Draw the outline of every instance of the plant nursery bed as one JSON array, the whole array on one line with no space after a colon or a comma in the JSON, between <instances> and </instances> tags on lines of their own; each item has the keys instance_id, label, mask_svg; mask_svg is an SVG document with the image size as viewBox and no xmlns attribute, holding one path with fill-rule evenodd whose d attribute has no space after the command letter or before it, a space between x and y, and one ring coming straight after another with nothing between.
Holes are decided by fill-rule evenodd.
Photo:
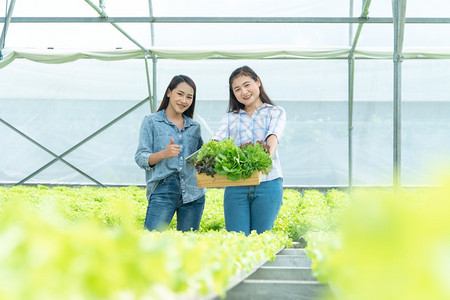
<instances>
[{"instance_id":1,"label":"plant nursery bed","mask_svg":"<svg viewBox=\"0 0 450 300\"><path fill-rule=\"evenodd\" d=\"M236 186L259 185L263 176L263 172L254 172L250 178L244 179L240 179L236 181L229 180L226 175L222 175L216 174L213 176L206 175L205 173L197 173L197 181L198 187L217 187Z\"/></svg>"}]
</instances>

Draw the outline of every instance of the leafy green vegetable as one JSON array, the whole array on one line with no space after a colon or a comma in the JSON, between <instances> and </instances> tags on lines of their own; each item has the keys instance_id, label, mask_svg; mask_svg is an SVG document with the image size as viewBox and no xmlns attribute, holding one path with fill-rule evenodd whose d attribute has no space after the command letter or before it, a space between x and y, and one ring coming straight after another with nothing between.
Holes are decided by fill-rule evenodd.
<instances>
[{"instance_id":1,"label":"leafy green vegetable","mask_svg":"<svg viewBox=\"0 0 450 300\"><path fill-rule=\"evenodd\" d=\"M247 178L246 176L250 177L254 170L262 171L266 170L272 166L272 160L269 153L269 149L268 145L266 145L259 141L254 144L249 143L241 145L240 147L247 159L243 165L243 177Z\"/></svg>"},{"instance_id":2,"label":"leafy green vegetable","mask_svg":"<svg viewBox=\"0 0 450 300\"><path fill-rule=\"evenodd\" d=\"M222 141L211 140L203 145L199 153L193 162L198 173L204 173L210 176L214 176L215 174L226 175L228 179L233 181L249 178L256 171L263 171L266 175L272 166L272 160L269 153L269 147L259 140L257 143L248 143L244 144L239 147L235 145L233 139L228 138Z\"/></svg>"},{"instance_id":3,"label":"leafy green vegetable","mask_svg":"<svg viewBox=\"0 0 450 300\"><path fill-rule=\"evenodd\" d=\"M406 188L393 191L386 189L355 189L350 196L351 200L348 206L337 214L337 226L324 231L310 231L305 237L308 244L306 250L308 257L312 259L313 274L319 281L328 283L337 299L450 299L449 279L450 275L450 180L444 177L443 182L439 187L410 189ZM336 193L328 204L336 211L346 200Z\"/></svg>"},{"instance_id":4,"label":"leafy green vegetable","mask_svg":"<svg viewBox=\"0 0 450 300\"><path fill-rule=\"evenodd\" d=\"M273 260L277 251L285 245L290 246L290 239L282 232L268 232L246 236L242 233L228 232L224 230L203 232L181 232L170 230L163 232L149 232L142 229L143 220L137 223L135 215L145 215L145 190L136 187L116 188L97 188L89 187L77 188L59 187L51 188L18 186L11 188L0 187L0 277L8 280L0 280L0 299L202 299L214 293L223 298L231 280L243 271L247 273L262 260Z\"/></svg>"},{"instance_id":5,"label":"leafy green vegetable","mask_svg":"<svg viewBox=\"0 0 450 300\"><path fill-rule=\"evenodd\" d=\"M0 276L10 279L0 286L0 299L35 299L50 298L57 299L77 296L92 299L120 299L124 292L133 299L177 297L184 300L182 294L194 294L203 295L212 291L220 295L224 293L229 281L238 270L247 270L253 266L254 262L263 259L272 259L276 250L309 232L334 228L334 214L348 204L348 194L332 189L325 196L317 191L304 191L303 195L296 190L284 189L282 206L273 230L263 234L246 237L241 234L226 233L223 209L224 189L207 189L205 209L198 232L183 233L172 230L163 233L149 232L142 229L147 205L144 188L132 186L116 188L73 187L15 186L10 188L0 186ZM169 228L176 228L176 216ZM317 247L313 240L308 239L308 243ZM122 253L133 253L127 257ZM100 266L109 265L106 269ZM159 294L161 289L166 292Z\"/></svg>"}]
</instances>

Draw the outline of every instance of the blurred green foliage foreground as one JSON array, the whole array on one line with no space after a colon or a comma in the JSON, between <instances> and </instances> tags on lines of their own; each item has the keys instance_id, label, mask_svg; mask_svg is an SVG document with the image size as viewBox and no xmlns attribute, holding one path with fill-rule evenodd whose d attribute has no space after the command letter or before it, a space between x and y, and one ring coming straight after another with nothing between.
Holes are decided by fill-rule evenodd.
<instances>
[{"instance_id":1,"label":"blurred green foliage foreground","mask_svg":"<svg viewBox=\"0 0 450 300\"><path fill-rule=\"evenodd\" d=\"M208 189L205 209L199 232L180 233L174 230L176 218L168 231L161 233L142 230L146 209L145 190L137 187L115 188L24 187L0 188L0 299L203 299L216 294L223 296L230 283L264 261L273 259L278 250L301 238L307 241L307 254L313 261L313 270L316 277L330 286L334 299L450 299L450 181L446 180L440 187L398 191L380 190L354 190L350 195L336 190L331 190L324 194L314 190L303 191L285 190L283 204L273 230L259 235L253 234L247 237L239 233L229 233L224 230L223 205L223 189Z\"/></svg>"},{"instance_id":2,"label":"blurred green foliage foreground","mask_svg":"<svg viewBox=\"0 0 450 300\"><path fill-rule=\"evenodd\" d=\"M381 299L385 300L396 299L420 300L424 299L443 300L450 300L450 180L446 179L439 187L394 192L384 190L354 191L351 196L351 204L343 214L338 226L335 230L310 232L306 234L308 256L313 259L313 270L320 281L329 283L335 299Z\"/></svg>"},{"instance_id":3,"label":"blurred green foliage foreground","mask_svg":"<svg viewBox=\"0 0 450 300\"><path fill-rule=\"evenodd\" d=\"M332 190L325 195L316 191L307 191L303 196L295 190L285 190L283 204L274 230L259 235L253 234L247 237L240 233L229 233L224 230L223 205L223 189L209 189L201 227L198 232L181 233L174 230L176 219L170 226L170 230L162 233L145 231L143 227L147 203L144 189L135 187L111 188L79 187L81 188L39 186L35 187L19 186L11 188L0 187L0 299L184 299L197 299L215 294L224 295L227 287L239 275L250 271L261 262L273 259L278 251L311 230L327 230L333 227L335 209L348 202L348 198L344 193Z\"/></svg>"}]
</instances>

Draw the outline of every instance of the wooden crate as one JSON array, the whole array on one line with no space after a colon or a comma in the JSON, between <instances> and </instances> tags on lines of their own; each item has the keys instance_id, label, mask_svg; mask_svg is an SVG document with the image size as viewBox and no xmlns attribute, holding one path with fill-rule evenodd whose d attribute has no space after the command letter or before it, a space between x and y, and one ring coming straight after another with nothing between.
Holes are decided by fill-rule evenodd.
<instances>
[{"instance_id":1,"label":"wooden crate","mask_svg":"<svg viewBox=\"0 0 450 300\"><path fill-rule=\"evenodd\" d=\"M198 187L217 187L236 186L259 185L263 176L263 172L254 172L250 178L244 179L241 178L240 180L234 181L227 179L226 175L215 174L214 177L206 175L205 173L197 174L197 183Z\"/></svg>"}]
</instances>

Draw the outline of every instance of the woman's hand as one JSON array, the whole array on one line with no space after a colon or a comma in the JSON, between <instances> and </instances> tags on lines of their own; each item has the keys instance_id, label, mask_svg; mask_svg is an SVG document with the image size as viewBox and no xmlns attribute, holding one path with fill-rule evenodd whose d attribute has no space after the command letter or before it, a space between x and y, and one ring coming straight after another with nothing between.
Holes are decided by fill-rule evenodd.
<instances>
[{"instance_id":1,"label":"woman's hand","mask_svg":"<svg viewBox=\"0 0 450 300\"><path fill-rule=\"evenodd\" d=\"M172 158L178 156L180 152L180 145L174 144L174 139L172 136L170 142L166 147L165 149L159 152L153 153L149 156L149 166L152 167L164 159Z\"/></svg>"},{"instance_id":2,"label":"woman's hand","mask_svg":"<svg viewBox=\"0 0 450 300\"><path fill-rule=\"evenodd\" d=\"M271 158L273 158L275 154L276 150L278 146L278 139L276 135L272 134L266 139L266 142L269 147L269 150Z\"/></svg>"},{"instance_id":3,"label":"woman's hand","mask_svg":"<svg viewBox=\"0 0 450 300\"><path fill-rule=\"evenodd\" d=\"M178 156L180 152L180 145L174 144L174 139L175 138L171 137L171 141L162 152L163 152L163 159L170 158L172 158Z\"/></svg>"}]
</instances>

